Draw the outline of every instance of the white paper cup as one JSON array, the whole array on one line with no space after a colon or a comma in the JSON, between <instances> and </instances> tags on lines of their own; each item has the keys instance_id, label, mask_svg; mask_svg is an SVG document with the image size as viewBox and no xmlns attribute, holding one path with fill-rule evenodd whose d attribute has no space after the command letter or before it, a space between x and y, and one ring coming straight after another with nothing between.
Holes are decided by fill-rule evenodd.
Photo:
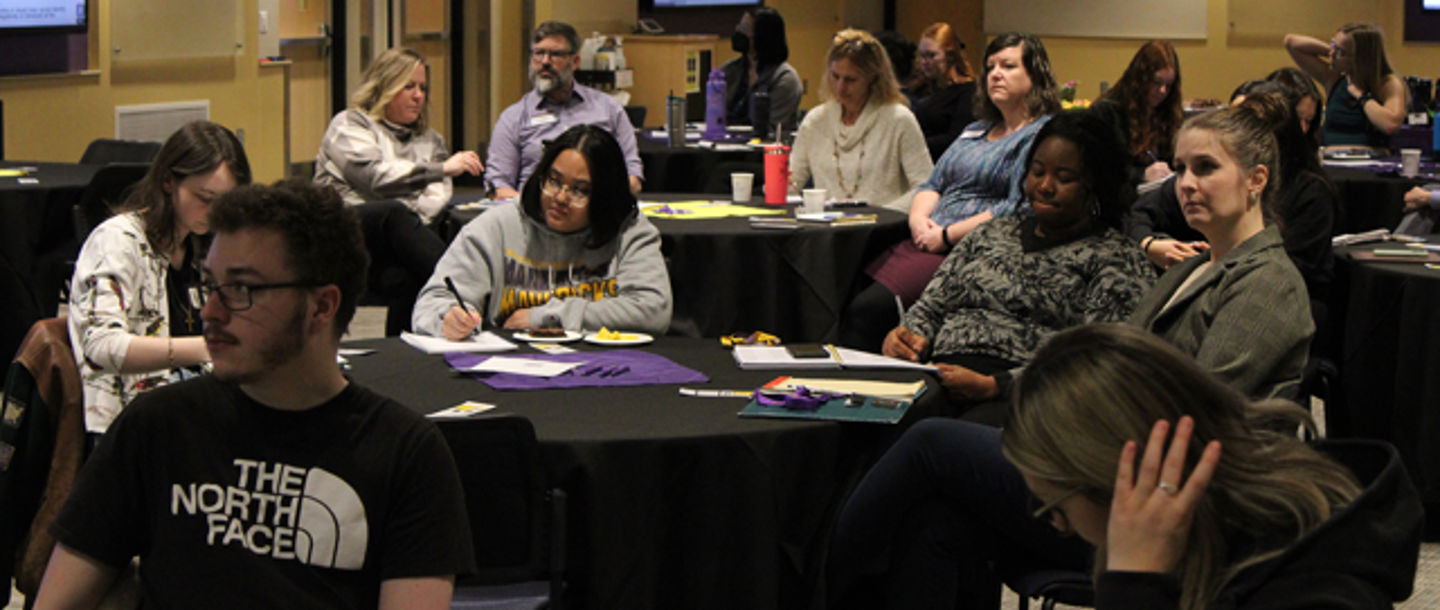
<instances>
[{"instance_id":1,"label":"white paper cup","mask_svg":"<svg viewBox=\"0 0 1440 610\"><path fill-rule=\"evenodd\" d=\"M1405 177L1414 177L1418 175L1421 150L1416 148L1403 148L1401 151L1401 175Z\"/></svg>"},{"instance_id":2,"label":"white paper cup","mask_svg":"<svg viewBox=\"0 0 1440 610\"><path fill-rule=\"evenodd\" d=\"M811 188L813 189L804 189L802 193L802 205L801 212L808 214L816 214L825 212L825 204L827 196L827 189Z\"/></svg>"},{"instance_id":3,"label":"white paper cup","mask_svg":"<svg viewBox=\"0 0 1440 610\"><path fill-rule=\"evenodd\" d=\"M731 174L732 194L732 202L737 203L747 203L751 200L754 178L754 174L749 172L736 172Z\"/></svg>"}]
</instances>

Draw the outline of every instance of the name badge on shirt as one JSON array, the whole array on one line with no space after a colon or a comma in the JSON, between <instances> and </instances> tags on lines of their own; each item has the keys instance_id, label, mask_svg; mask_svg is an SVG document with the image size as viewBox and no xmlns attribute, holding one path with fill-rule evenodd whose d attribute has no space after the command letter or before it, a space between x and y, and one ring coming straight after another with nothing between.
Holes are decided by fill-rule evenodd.
<instances>
[{"instance_id":1,"label":"name badge on shirt","mask_svg":"<svg viewBox=\"0 0 1440 610\"><path fill-rule=\"evenodd\" d=\"M547 113L545 114L535 115L530 120L530 125L534 126L543 125L556 122L558 120L556 116L552 114Z\"/></svg>"},{"instance_id":2,"label":"name badge on shirt","mask_svg":"<svg viewBox=\"0 0 1440 610\"><path fill-rule=\"evenodd\" d=\"M959 137L969 139L977 138L982 136L986 133L986 129L972 129L970 130L966 130L962 132Z\"/></svg>"}]
</instances>

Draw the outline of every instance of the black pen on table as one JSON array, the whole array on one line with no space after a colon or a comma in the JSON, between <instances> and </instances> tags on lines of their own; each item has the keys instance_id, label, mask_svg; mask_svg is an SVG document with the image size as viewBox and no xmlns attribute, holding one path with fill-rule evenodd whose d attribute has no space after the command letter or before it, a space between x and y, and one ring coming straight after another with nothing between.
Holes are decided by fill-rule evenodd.
<instances>
[{"instance_id":1,"label":"black pen on table","mask_svg":"<svg viewBox=\"0 0 1440 610\"><path fill-rule=\"evenodd\" d=\"M461 309L467 314L471 313L469 309L463 300L451 278L447 275L444 279L445 284L449 292L453 295ZM472 336L478 333L483 319L476 324L471 333Z\"/></svg>"}]
</instances>

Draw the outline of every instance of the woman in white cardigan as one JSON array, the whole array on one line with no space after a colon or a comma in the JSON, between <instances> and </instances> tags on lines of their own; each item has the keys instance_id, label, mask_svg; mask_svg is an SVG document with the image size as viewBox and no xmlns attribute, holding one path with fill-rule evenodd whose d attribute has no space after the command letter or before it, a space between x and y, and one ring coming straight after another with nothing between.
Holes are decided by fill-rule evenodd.
<instances>
[{"instance_id":1,"label":"woman in white cardigan","mask_svg":"<svg viewBox=\"0 0 1440 610\"><path fill-rule=\"evenodd\" d=\"M813 177L815 188L827 189L829 199L862 201L907 212L914 190L928 178L933 168L923 132L901 93L885 49L870 33L849 28L836 34L827 55L827 70L823 79L822 97L830 98L807 114L799 129L791 155L791 191L798 192Z\"/></svg>"}]
</instances>

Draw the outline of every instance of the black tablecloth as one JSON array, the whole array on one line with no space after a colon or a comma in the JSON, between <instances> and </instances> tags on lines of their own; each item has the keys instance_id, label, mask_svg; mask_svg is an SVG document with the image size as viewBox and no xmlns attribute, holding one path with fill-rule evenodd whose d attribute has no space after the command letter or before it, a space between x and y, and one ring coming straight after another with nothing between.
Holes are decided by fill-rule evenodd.
<instances>
[{"instance_id":1,"label":"black tablecloth","mask_svg":"<svg viewBox=\"0 0 1440 610\"><path fill-rule=\"evenodd\" d=\"M1407 178L1392 174L1377 174L1367 170L1351 168L1327 167L1325 171L1337 188L1341 199L1341 211L1336 220L1333 234L1358 233L1378 228L1395 229L1403 215L1403 196L1406 191L1425 182L1421 179Z\"/></svg>"},{"instance_id":2,"label":"black tablecloth","mask_svg":"<svg viewBox=\"0 0 1440 610\"><path fill-rule=\"evenodd\" d=\"M698 220L651 219L660 231L674 299L674 309L669 334L682 336L711 337L762 330L777 335L790 342L834 341L838 336L839 320L849 296L863 275L863 267L887 248L908 236L907 215L887 209L866 207L847 211L878 214L877 223L836 226L802 223L803 228L794 231L754 229L744 217ZM642 193L642 201L677 201L714 198L706 195L663 193ZM453 210L449 222L463 224L481 212L474 210Z\"/></svg>"},{"instance_id":3,"label":"black tablecloth","mask_svg":"<svg viewBox=\"0 0 1440 610\"><path fill-rule=\"evenodd\" d=\"M61 278L51 269L67 258L73 258L79 246L74 241L70 207L100 166L59 163L4 161L0 165L4 169L27 167L36 168L26 177L37 179L36 183L28 184L15 177L0 177L0 321L0 351L7 359L14 354L24 333L35 320L55 315Z\"/></svg>"},{"instance_id":4,"label":"black tablecloth","mask_svg":"<svg viewBox=\"0 0 1440 610\"><path fill-rule=\"evenodd\" d=\"M577 607L595 609L688 608L799 608L809 601L825 533L845 490L908 423L945 410L938 382L920 372L804 372L806 377L844 377L906 381L926 378L930 387L899 426L738 418L745 399L682 398L674 385L619 388L500 392L451 371L440 356L423 354L394 339L357 341L346 345L378 348L378 354L351 358L353 380L427 414L470 399L498 404L497 411L523 415L533 422L550 482L569 493L570 576ZM713 381L693 387L751 389L777 376L777 371L740 371L718 341L671 337L642 348L708 374ZM594 346L571 344L584 351Z\"/></svg>"},{"instance_id":5,"label":"black tablecloth","mask_svg":"<svg viewBox=\"0 0 1440 610\"><path fill-rule=\"evenodd\" d=\"M1349 431L1342 432L1361 437L1384 439L1396 445L1426 504L1428 514L1427 539L1435 539L1440 532L1440 272L1417 263L1384 263L1354 260L1349 252L1402 245L1388 243L1336 248L1337 280L1340 346L1337 355ZM1440 236L1430 236L1431 243L1440 243Z\"/></svg>"},{"instance_id":6,"label":"black tablecloth","mask_svg":"<svg viewBox=\"0 0 1440 610\"><path fill-rule=\"evenodd\" d=\"M738 163L763 164L763 152L759 149L739 151L718 151L710 148L690 147L670 147L666 142L653 140L642 134L637 134L637 145L644 168L645 187L646 191L665 192L702 192L707 183L723 164ZM756 172L755 183L757 187L763 183L763 172ZM727 193L729 181L727 177L718 192Z\"/></svg>"}]
</instances>

